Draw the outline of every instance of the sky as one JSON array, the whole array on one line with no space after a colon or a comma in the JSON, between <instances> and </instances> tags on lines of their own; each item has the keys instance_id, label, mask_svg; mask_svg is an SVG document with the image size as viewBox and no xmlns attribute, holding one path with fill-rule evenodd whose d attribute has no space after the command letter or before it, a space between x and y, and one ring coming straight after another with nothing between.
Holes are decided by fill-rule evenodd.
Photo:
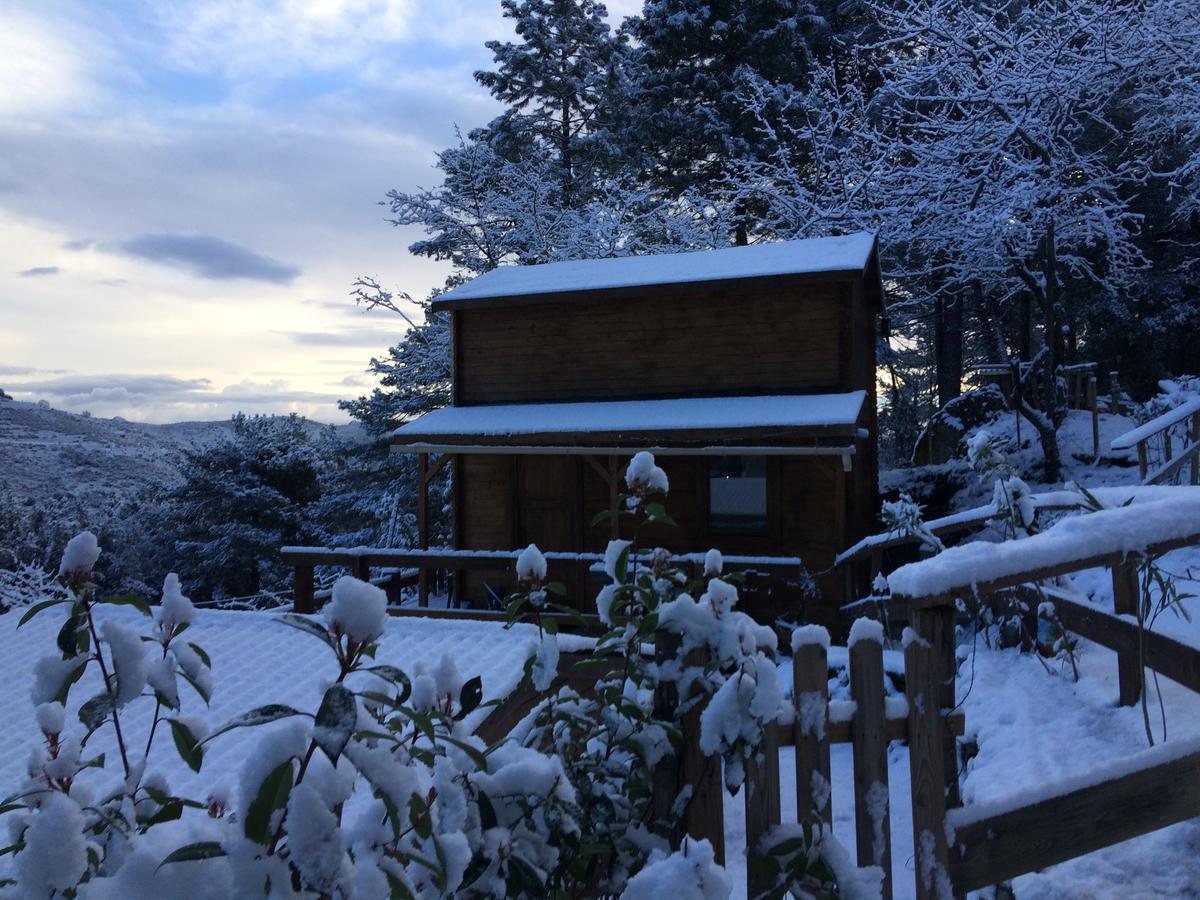
<instances>
[{"instance_id":1,"label":"sky","mask_svg":"<svg viewBox=\"0 0 1200 900\"><path fill-rule=\"evenodd\" d=\"M373 275L389 288L422 297L449 274L448 264L411 256L406 249L420 232L386 222L385 192L436 186L435 153L455 142L455 130L484 124L500 109L471 75L492 62L484 41L514 37L495 0L6 0L0 4L0 387L19 401L45 400L58 409L153 422L224 418L232 414L297 412L325 422L345 422L336 400L369 392L368 362L398 340L405 326L394 313L361 311L349 296L356 276ZM610 0L611 21L637 12L640 0Z\"/></svg>"}]
</instances>

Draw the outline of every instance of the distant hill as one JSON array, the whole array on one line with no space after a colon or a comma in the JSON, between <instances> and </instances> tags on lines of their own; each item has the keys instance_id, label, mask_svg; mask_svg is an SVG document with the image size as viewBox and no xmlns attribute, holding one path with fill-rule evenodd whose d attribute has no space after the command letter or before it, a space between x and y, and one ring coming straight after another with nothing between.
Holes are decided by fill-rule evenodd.
<instances>
[{"instance_id":1,"label":"distant hill","mask_svg":"<svg viewBox=\"0 0 1200 900\"><path fill-rule=\"evenodd\" d=\"M71 499L90 510L106 512L147 485L172 486L180 482L179 468L187 451L200 449L226 439L233 431L228 420L157 425L132 422L120 418L106 419L61 411L41 404L0 399L0 486L16 499ZM352 441L365 439L359 425L337 426L339 436ZM329 426L309 422L314 434Z\"/></svg>"}]
</instances>

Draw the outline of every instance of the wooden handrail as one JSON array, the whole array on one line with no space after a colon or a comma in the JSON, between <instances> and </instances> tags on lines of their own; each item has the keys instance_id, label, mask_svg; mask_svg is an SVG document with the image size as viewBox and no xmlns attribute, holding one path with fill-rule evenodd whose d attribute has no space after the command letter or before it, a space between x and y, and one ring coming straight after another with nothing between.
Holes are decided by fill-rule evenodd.
<instances>
[{"instance_id":1,"label":"wooden handrail","mask_svg":"<svg viewBox=\"0 0 1200 900\"><path fill-rule=\"evenodd\" d=\"M1200 397L1186 402L1178 407L1154 418L1140 426L1112 440L1110 446L1112 450L1130 449L1168 428L1186 419L1195 413L1200 412Z\"/></svg>"},{"instance_id":2,"label":"wooden handrail","mask_svg":"<svg viewBox=\"0 0 1200 900\"><path fill-rule=\"evenodd\" d=\"M957 895L1035 871L1200 815L1200 751L1194 751L1160 763L1039 800L982 819L969 807L949 814L948 829L953 835L949 874ZM1174 755L1174 745L1166 744L1145 753L1155 756Z\"/></svg>"},{"instance_id":3,"label":"wooden handrail","mask_svg":"<svg viewBox=\"0 0 1200 900\"><path fill-rule=\"evenodd\" d=\"M1089 569L1119 565L1130 555L1123 551L1109 551L1088 556L1062 564L1025 570L988 581L973 582L968 577L958 584L936 594L901 598L909 603L909 609L918 609L944 605L952 605L955 597L973 592L981 596L1022 584L1040 581ZM1194 532L1184 536L1147 545L1141 553L1153 557L1181 548L1200 544L1200 526Z\"/></svg>"},{"instance_id":4,"label":"wooden handrail","mask_svg":"<svg viewBox=\"0 0 1200 900\"><path fill-rule=\"evenodd\" d=\"M369 567L475 569L503 569L515 563L520 550L461 550L445 548L433 548L426 550L391 548L338 548L287 546L280 549L280 560L289 565L339 565L350 566L356 563ZM801 557L781 556L725 555L723 559L726 566L753 568L798 568L802 563ZM542 554L550 562L557 561L599 563L605 559L604 554L546 551ZM690 552L673 555L672 560L681 563L704 564L705 553Z\"/></svg>"},{"instance_id":5,"label":"wooden handrail","mask_svg":"<svg viewBox=\"0 0 1200 900\"><path fill-rule=\"evenodd\" d=\"M1142 630L1137 625L1104 610L1075 601L1055 591L1047 589L1047 593L1064 628L1071 632L1121 654L1138 656L1140 643L1144 642L1144 659L1145 665L1185 687L1200 693L1200 649L1183 643L1148 629Z\"/></svg>"}]
</instances>

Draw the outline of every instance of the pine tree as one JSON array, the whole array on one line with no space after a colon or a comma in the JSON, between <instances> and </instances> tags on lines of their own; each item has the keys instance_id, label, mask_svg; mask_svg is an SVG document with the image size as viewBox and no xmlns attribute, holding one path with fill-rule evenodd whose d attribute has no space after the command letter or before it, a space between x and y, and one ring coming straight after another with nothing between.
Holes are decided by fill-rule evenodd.
<instances>
[{"instance_id":1,"label":"pine tree","mask_svg":"<svg viewBox=\"0 0 1200 900\"><path fill-rule=\"evenodd\" d=\"M232 418L233 435L230 440L188 455L183 468L184 483L166 496L166 512L175 529L164 534L166 555L174 557L170 565L188 574L188 588L200 598L242 597L285 587L287 572L278 560L280 546L307 543L314 532L310 514L320 496L321 453L319 445L311 439L306 421L298 416L274 417L237 415Z\"/></svg>"},{"instance_id":2,"label":"pine tree","mask_svg":"<svg viewBox=\"0 0 1200 900\"><path fill-rule=\"evenodd\" d=\"M747 74L777 85L802 86L812 63L812 44L825 30L809 0L647 0L642 16L626 23L638 49L636 76L636 118L626 141L640 147L649 160L651 181L677 194L691 187L707 194L726 177L730 160L761 154L764 138L745 117L739 95Z\"/></svg>"},{"instance_id":3,"label":"pine tree","mask_svg":"<svg viewBox=\"0 0 1200 900\"><path fill-rule=\"evenodd\" d=\"M492 145L508 160L529 160L535 152L548 153L558 176L561 191L560 204L568 207L587 198L589 185L605 161L612 159L609 131L613 119L622 109L624 41L611 33L604 5L596 0L501 0L504 16L513 20L520 43L489 41L486 45L493 54L497 69L476 72L475 78L509 109L487 128Z\"/></svg>"}]
</instances>

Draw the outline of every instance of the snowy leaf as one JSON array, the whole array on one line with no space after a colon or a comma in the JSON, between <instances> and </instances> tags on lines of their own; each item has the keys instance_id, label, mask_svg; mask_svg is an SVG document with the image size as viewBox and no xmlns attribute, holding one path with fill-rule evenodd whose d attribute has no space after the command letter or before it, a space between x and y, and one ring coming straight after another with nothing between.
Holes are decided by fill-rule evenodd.
<instances>
[{"instance_id":1,"label":"snowy leaf","mask_svg":"<svg viewBox=\"0 0 1200 900\"><path fill-rule=\"evenodd\" d=\"M286 613L277 617L277 621L307 633L320 639L330 647L334 648L334 641L329 632L320 624L312 620L293 613Z\"/></svg>"},{"instance_id":2,"label":"snowy leaf","mask_svg":"<svg viewBox=\"0 0 1200 900\"><path fill-rule=\"evenodd\" d=\"M463 684L460 696L460 710L455 719L460 720L477 708L482 698L482 684L480 676L476 676Z\"/></svg>"},{"instance_id":3,"label":"snowy leaf","mask_svg":"<svg viewBox=\"0 0 1200 900\"><path fill-rule=\"evenodd\" d=\"M270 704L249 711L233 719L216 729L200 743L207 743L219 735L240 727L254 727L288 717L308 715L288 706L280 704Z\"/></svg>"},{"instance_id":4,"label":"snowy leaf","mask_svg":"<svg viewBox=\"0 0 1200 900\"><path fill-rule=\"evenodd\" d=\"M104 604L117 605L125 605L132 606L147 617L151 616L151 611L149 605L142 599L131 593L129 594L117 595L100 598L95 602Z\"/></svg>"},{"instance_id":5,"label":"snowy leaf","mask_svg":"<svg viewBox=\"0 0 1200 900\"><path fill-rule=\"evenodd\" d=\"M329 758L332 764L336 766L339 757L352 735L357 719L357 710L354 694L342 684L334 684L327 690L316 715L313 739Z\"/></svg>"},{"instance_id":6,"label":"snowy leaf","mask_svg":"<svg viewBox=\"0 0 1200 900\"><path fill-rule=\"evenodd\" d=\"M193 771L197 772L201 770L203 751L200 744L187 726L183 723L174 719L168 719L167 722L170 727L176 748L181 758Z\"/></svg>"},{"instance_id":7,"label":"snowy leaf","mask_svg":"<svg viewBox=\"0 0 1200 900\"><path fill-rule=\"evenodd\" d=\"M403 671L395 667L387 665L371 666L365 670L374 674L400 687L400 694L396 701L403 704L411 694L412 690L411 680Z\"/></svg>"},{"instance_id":8,"label":"snowy leaf","mask_svg":"<svg viewBox=\"0 0 1200 900\"><path fill-rule=\"evenodd\" d=\"M211 859L226 856L226 852L218 841L206 841L186 845L177 849L164 858L160 864L159 868L170 863Z\"/></svg>"},{"instance_id":9,"label":"snowy leaf","mask_svg":"<svg viewBox=\"0 0 1200 900\"><path fill-rule=\"evenodd\" d=\"M79 719L85 726L89 735L103 725L116 706L115 698L111 694L103 693L92 697L82 705L78 712Z\"/></svg>"},{"instance_id":10,"label":"snowy leaf","mask_svg":"<svg viewBox=\"0 0 1200 900\"><path fill-rule=\"evenodd\" d=\"M262 783L255 798L248 808L244 825L244 833L247 838L260 844L266 844L269 834L270 821L274 813L285 806L292 787L293 775L292 760L290 757L272 771Z\"/></svg>"},{"instance_id":11,"label":"snowy leaf","mask_svg":"<svg viewBox=\"0 0 1200 900\"><path fill-rule=\"evenodd\" d=\"M480 770L487 771L487 763L486 756L475 747L461 740L445 735L442 739L453 746L457 747L465 753Z\"/></svg>"},{"instance_id":12,"label":"snowy leaf","mask_svg":"<svg viewBox=\"0 0 1200 900\"><path fill-rule=\"evenodd\" d=\"M201 660L205 666L207 668L211 670L212 666L211 660L208 654L198 645L191 642L187 642L187 646L191 648Z\"/></svg>"},{"instance_id":13,"label":"snowy leaf","mask_svg":"<svg viewBox=\"0 0 1200 900\"><path fill-rule=\"evenodd\" d=\"M79 651L78 642L78 632L84 622L84 617L74 612L64 623L57 636L56 643L65 658L72 658L78 655Z\"/></svg>"},{"instance_id":14,"label":"snowy leaf","mask_svg":"<svg viewBox=\"0 0 1200 900\"><path fill-rule=\"evenodd\" d=\"M32 606L23 614L18 622L18 628L22 626L41 612L54 606L70 602L69 600L61 599L55 599L40 602Z\"/></svg>"},{"instance_id":15,"label":"snowy leaf","mask_svg":"<svg viewBox=\"0 0 1200 900\"><path fill-rule=\"evenodd\" d=\"M207 706L211 699L211 690L197 679L189 672L181 668L179 673L196 691L204 701Z\"/></svg>"}]
</instances>

